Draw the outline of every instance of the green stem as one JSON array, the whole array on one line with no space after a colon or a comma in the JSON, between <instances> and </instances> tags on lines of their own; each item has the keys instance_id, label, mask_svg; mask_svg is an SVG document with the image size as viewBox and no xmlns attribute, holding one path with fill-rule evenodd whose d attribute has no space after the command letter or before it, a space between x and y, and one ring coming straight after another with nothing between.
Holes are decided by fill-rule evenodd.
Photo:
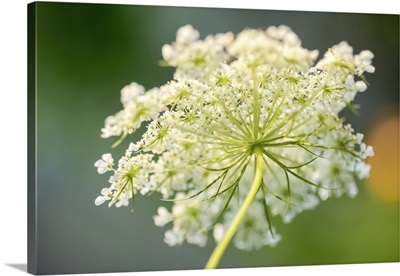
<instances>
[{"instance_id":1,"label":"green stem","mask_svg":"<svg viewBox=\"0 0 400 276\"><path fill-rule=\"evenodd\" d=\"M264 163L262 149L256 146L253 151L255 155L256 159L256 169L254 178L252 186L243 203L221 241L214 250L207 263L205 267L207 269L213 269L217 267L221 258L234 235L235 234L240 223L244 217L250 205L254 199L259 189L262 182L262 178L264 169Z\"/></svg>"}]
</instances>

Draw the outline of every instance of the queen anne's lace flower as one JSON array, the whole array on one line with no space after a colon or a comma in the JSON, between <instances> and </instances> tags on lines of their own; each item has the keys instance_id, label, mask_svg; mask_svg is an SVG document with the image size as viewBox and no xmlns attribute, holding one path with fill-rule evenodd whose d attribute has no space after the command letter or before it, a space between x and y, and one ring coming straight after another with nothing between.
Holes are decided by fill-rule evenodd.
<instances>
[{"instance_id":1,"label":"queen anne's lace flower","mask_svg":"<svg viewBox=\"0 0 400 276\"><path fill-rule=\"evenodd\" d=\"M235 37L232 33L210 35L201 41L199 32L188 25L178 30L176 41L161 48L165 64L176 67L174 80L160 87L148 91L134 82L121 90L123 110L107 118L101 137L121 136L117 143L140 127L144 121L150 121L141 140L131 144L115 170L111 155L106 154L95 164L100 174L113 170L110 188L102 190L101 196L96 199L96 205L111 200L109 205L126 206L129 199L133 200L136 193L147 194L159 191L164 199L173 201L172 211L160 206L154 220L157 226L172 225L165 235L165 242L172 246L186 242L204 247L209 238L208 231L214 227L214 238L219 243L235 227L234 243L239 249L250 250L266 245L275 245L281 237L271 225L272 216L280 216L287 223L302 211L314 208L321 200L346 194L352 197L357 194L357 181L368 177L369 167L363 160L373 154L372 148L362 143L363 135L356 132L337 115L346 107L351 107L357 93L365 91L367 87L363 72L374 73L371 63L374 54L366 50L355 56L351 47L345 41L335 45L314 65L319 51L303 49L300 40L288 26L271 27L266 30L247 29Z\"/></svg>"},{"instance_id":2,"label":"queen anne's lace flower","mask_svg":"<svg viewBox=\"0 0 400 276\"><path fill-rule=\"evenodd\" d=\"M97 170L99 174L103 174L107 171L111 170L114 164L113 163L114 160L113 159L111 154L107 153L102 155L102 158L95 162L94 166L98 168Z\"/></svg>"}]
</instances>

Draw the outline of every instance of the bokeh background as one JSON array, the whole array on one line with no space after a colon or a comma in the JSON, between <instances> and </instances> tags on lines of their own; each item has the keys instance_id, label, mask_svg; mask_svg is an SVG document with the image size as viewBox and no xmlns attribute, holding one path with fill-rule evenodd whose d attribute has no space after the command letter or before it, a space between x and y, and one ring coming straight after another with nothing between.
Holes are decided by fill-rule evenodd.
<instances>
[{"instance_id":1,"label":"bokeh background","mask_svg":"<svg viewBox=\"0 0 400 276\"><path fill-rule=\"evenodd\" d=\"M320 50L320 57L329 47L344 40L354 47L356 53L368 48L375 54L374 63L377 72L366 76L370 86L366 92L358 95L356 101L361 107L359 116L346 112L342 113L358 132L365 133L368 143L374 146L376 156L369 160L372 166L370 180L359 184L360 193L356 198L329 199L314 210L301 213L289 224L283 224L278 217L272 221L283 239L275 248L266 247L258 251L244 252L230 245L219 266L225 268L384 262L399 262L399 256L399 136L399 16L363 14L194 8L119 5L55 3L37 3L37 227L37 261L39 274L140 271L157 270L202 269L215 246L211 241L205 248L189 245L170 248L162 241L165 229L154 226L152 218L161 203L158 195L136 198L134 214L127 208L109 208L105 205L96 208L94 201L102 188L107 186L107 176L97 174L94 163L104 153L110 152L117 158L122 155L130 140L138 140L139 136L130 137L116 149L110 149L115 139L101 139L100 130L106 117L120 110L120 88L134 81L149 89L163 84L172 78L173 69L159 66L162 45L174 41L177 28L191 23L205 38L206 34L231 31L237 33L246 28L265 28L272 25L288 25L298 34L305 48Z\"/></svg>"}]
</instances>

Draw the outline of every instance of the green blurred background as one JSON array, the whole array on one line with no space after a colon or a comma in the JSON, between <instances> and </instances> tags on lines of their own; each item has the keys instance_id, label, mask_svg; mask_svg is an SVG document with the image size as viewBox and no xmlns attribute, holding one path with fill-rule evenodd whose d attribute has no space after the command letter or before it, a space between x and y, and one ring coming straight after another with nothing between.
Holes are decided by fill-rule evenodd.
<instances>
[{"instance_id":1,"label":"green blurred background","mask_svg":"<svg viewBox=\"0 0 400 276\"><path fill-rule=\"evenodd\" d=\"M158 66L162 45L174 41L177 28L190 23L203 35L231 31L237 33L246 28L265 28L271 25L287 24L298 34L305 48L319 50L321 56L329 47L344 40L354 47L356 53L369 48L375 55L376 73L366 76L370 86L366 92L358 95L356 102L361 105L360 117L344 111L344 115L357 131L365 133L367 140L388 115L398 118L399 86L399 15L384 15L221 9L93 4L50 3L37 3L37 163L38 167L37 178L37 249L38 273L42 274L191 269L202 269L214 247L213 241L204 248L188 245L170 248L162 241L165 229L154 226L152 218L161 202L158 195L137 198L134 215L130 213L130 208L109 208L105 205L96 208L94 201L102 188L108 186L108 177L97 174L94 163L104 153L111 152L116 160L123 154L130 140L138 140L138 136L129 138L116 149L110 149L115 139L101 139L100 134L106 117L120 110L120 88L134 81L149 89L163 84L172 78L173 69ZM344 197L323 202L314 210L301 213L289 224L283 224L278 217L272 221L283 239L275 248L266 247L258 251L243 252L230 245L219 267L247 267L380 262L399 262L398 149L398 119L387 132L373 136L390 148L382 151L384 165L381 171L371 170L377 180L370 183L360 183L360 194L354 199ZM387 164L398 164L389 170ZM378 157L380 149L375 150Z\"/></svg>"}]
</instances>

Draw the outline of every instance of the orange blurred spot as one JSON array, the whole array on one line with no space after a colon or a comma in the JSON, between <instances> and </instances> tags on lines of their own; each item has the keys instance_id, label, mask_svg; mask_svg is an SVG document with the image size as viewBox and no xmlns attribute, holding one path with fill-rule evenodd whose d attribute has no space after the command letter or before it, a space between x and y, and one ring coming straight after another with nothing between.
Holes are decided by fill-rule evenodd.
<instances>
[{"instance_id":1,"label":"orange blurred spot","mask_svg":"<svg viewBox=\"0 0 400 276\"><path fill-rule=\"evenodd\" d=\"M373 127L366 140L367 145L372 145L374 150L374 156L368 159L367 161L371 166L370 176L368 182L370 188L374 194L383 199L389 201L399 201L399 124L398 111L396 110L388 113Z\"/></svg>"}]
</instances>

